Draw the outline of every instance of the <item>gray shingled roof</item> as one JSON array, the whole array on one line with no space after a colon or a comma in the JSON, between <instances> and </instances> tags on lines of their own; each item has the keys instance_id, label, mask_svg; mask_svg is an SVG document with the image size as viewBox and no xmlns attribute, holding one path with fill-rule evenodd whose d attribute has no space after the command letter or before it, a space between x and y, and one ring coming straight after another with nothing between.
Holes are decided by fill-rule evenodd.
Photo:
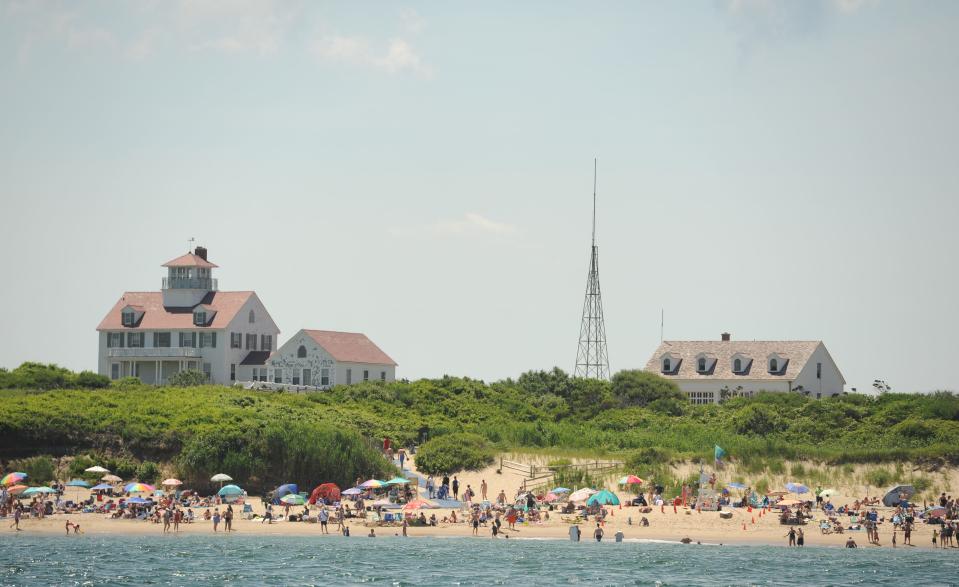
<instances>
[{"instance_id":1,"label":"gray shingled roof","mask_svg":"<svg viewBox=\"0 0 959 587\"><path fill-rule=\"evenodd\" d=\"M663 341L647 364L646 370L657 373L667 378L693 380L728 379L795 380L821 341L714 341ZM767 358L774 353L780 356L780 371L776 373L769 373L767 367ZM671 373L663 373L661 359L667 353L671 353L674 359ZM732 371L734 356L738 354L743 357L744 373L737 374ZM707 372L701 373L697 371L697 359L701 353L707 357ZM715 365L709 365L712 358L716 359ZM675 357L681 361L676 366ZM784 359L786 364L782 365Z\"/></svg>"}]
</instances>

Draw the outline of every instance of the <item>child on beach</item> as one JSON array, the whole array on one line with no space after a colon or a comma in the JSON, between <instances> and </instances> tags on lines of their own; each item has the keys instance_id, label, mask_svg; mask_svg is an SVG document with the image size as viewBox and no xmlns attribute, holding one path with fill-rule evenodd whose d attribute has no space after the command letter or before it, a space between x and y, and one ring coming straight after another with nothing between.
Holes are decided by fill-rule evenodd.
<instances>
[{"instance_id":1,"label":"child on beach","mask_svg":"<svg viewBox=\"0 0 959 587\"><path fill-rule=\"evenodd\" d=\"M213 528L214 532L218 532L218 526L221 519L221 517L218 508L214 510L213 517L212 516Z\"/></svg>"}]
</instances>

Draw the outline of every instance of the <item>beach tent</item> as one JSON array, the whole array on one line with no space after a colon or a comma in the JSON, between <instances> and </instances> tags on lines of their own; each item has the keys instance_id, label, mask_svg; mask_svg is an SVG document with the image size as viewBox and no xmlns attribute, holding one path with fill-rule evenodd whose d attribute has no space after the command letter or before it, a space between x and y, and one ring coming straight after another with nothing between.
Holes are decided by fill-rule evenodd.
<instances>
[{"instance_id":1,"label":"beach tent","mask_svg":"<svg viewBox=\"0 0 959 587\"><path fill-rule=\"evenodd\" d=\"M314 504L320 499L331 502L339 501L341 497L341 492L339 487L333 483L325 483L316 487L312 492L309 498L309 503Z\"/></svg>"},{"instance_id":2,"label":"beach tent","mask_svg":"<svg viewBox=\"0 0 959 587\"><path fill-rule=\"evenodd\" d=\"M295 494L299 492L298 485L293 483L289 484L284 484L278 487L276 491L276 497L282 497L291 493Z\"/></svg>"},{"instance_id":3,"label":"beach tent","mask_svg":"<svg viewBox=\"0 0 959 587\"><path fill-rule=\"evenodd\" d=\"M235 496L242 495L245 491L237 485L231 485L224 486L218 491L217 495L222 497L227 496Z\"/></svg>"},{"instance_id":4,"label":"beach tent","mask_svg":"<svg viewBox=\"0 0 959 587\"><path fill-rule=\"evenodd\" d=\"M901 496L908 501L916 492L915 488L911 485L899 485L888 490L882 500L884 505L888 507L893 507L900 504Z\"/></svg>"},{"instance_id":5,"label":"beach tent","mask_svg":"<svg viewBox=\"0 0 959 587\"><path fill-rule=\"evenodd\" d=\"M620 500L616 495L607 489L603 489L589 497L587 501L587 505L620 505Z\"/></svg>"},{"instance_id":6,"label":"beach tent","mask_svg":"<svg viewBox=\"0 0 959 587\"><path fill-rule=\"evenodd\" d=\"M85 472L91 473L104 474L110 473L111 471L101 466L94 466L86 469L85 468Z\"/></svg>"}]
</instances>

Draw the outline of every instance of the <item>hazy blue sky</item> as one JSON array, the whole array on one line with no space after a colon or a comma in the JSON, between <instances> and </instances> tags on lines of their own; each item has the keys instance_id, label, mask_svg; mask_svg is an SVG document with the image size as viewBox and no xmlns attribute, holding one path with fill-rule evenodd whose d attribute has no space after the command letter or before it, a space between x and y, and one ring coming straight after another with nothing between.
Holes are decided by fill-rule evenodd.
<instances>
[{"instance_id":1,"label":"hazy blue sky","mask_svg":"<svg viewBox=\"0 0 959 587\"><path fill-rule=\"evenodd\" d=\"M647 2L170 2L0 2L0 261L5 275L0 293L0 366L41 359L79 369L96 367L96 325L124 290L158 290L166 261L186 251L190 236L209 248L223 289L256 289L287 338L301 327L363 331L399 362L398 377L466 375L490 380L574 363L588 260L593 156L599 157L599 224L600 264L612 371L644 366L660 340L660 308L666 309L666 339L715 339L726 329L737 339L823 339L852 387L864 389L881 377L900 390L956 389L959 328L957 257L959 250L959 2L865 0Z\"/></svg>"}]
</instances>

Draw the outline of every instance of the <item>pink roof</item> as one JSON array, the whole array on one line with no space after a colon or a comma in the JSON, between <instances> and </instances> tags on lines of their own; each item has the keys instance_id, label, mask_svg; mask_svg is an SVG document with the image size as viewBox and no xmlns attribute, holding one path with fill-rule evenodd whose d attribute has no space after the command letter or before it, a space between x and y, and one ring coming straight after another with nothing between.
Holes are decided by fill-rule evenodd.
<instances>
[{"instance_id":1,"label":"pink roof","mask_svg":"<svg viewBox=\"0 0 959 587\"><path fill-rule=\"evenodd\" d=\"M397 364L367 337L361 333L355 333L315 330L304 330L312 339L338 361L345 362L380 364L397 366Z\"/></svg>"},{"instance_id":2,"label":"pink roof","mask_svg":"<svg viewBox=\"0 0 959 587\"><path fill-rule=\"evenodd\" d=\"M161 292L126 292L108 313L96 330L132 329L122 325L121 310L129 305L142 306L144 313L143 318L134 330L141 329L194 329L192 308L167 308L163 306L163 297ZM251 296L255 295L253 291L219 292L208 293L201 303L216 311L213 321L203 328L225 328Z\"/></svg>"},{"instance_id":3,"label":"pink roof","mask_svg":"<svg viewBox=\"0 0 959 587\"><path fill-rule=\"evenodd\" d=\"M218 266L193 253L187 253L168 262L162 265L164 267L189 267L212 268L217 268Z\"/></svg>"}]
</instances>

